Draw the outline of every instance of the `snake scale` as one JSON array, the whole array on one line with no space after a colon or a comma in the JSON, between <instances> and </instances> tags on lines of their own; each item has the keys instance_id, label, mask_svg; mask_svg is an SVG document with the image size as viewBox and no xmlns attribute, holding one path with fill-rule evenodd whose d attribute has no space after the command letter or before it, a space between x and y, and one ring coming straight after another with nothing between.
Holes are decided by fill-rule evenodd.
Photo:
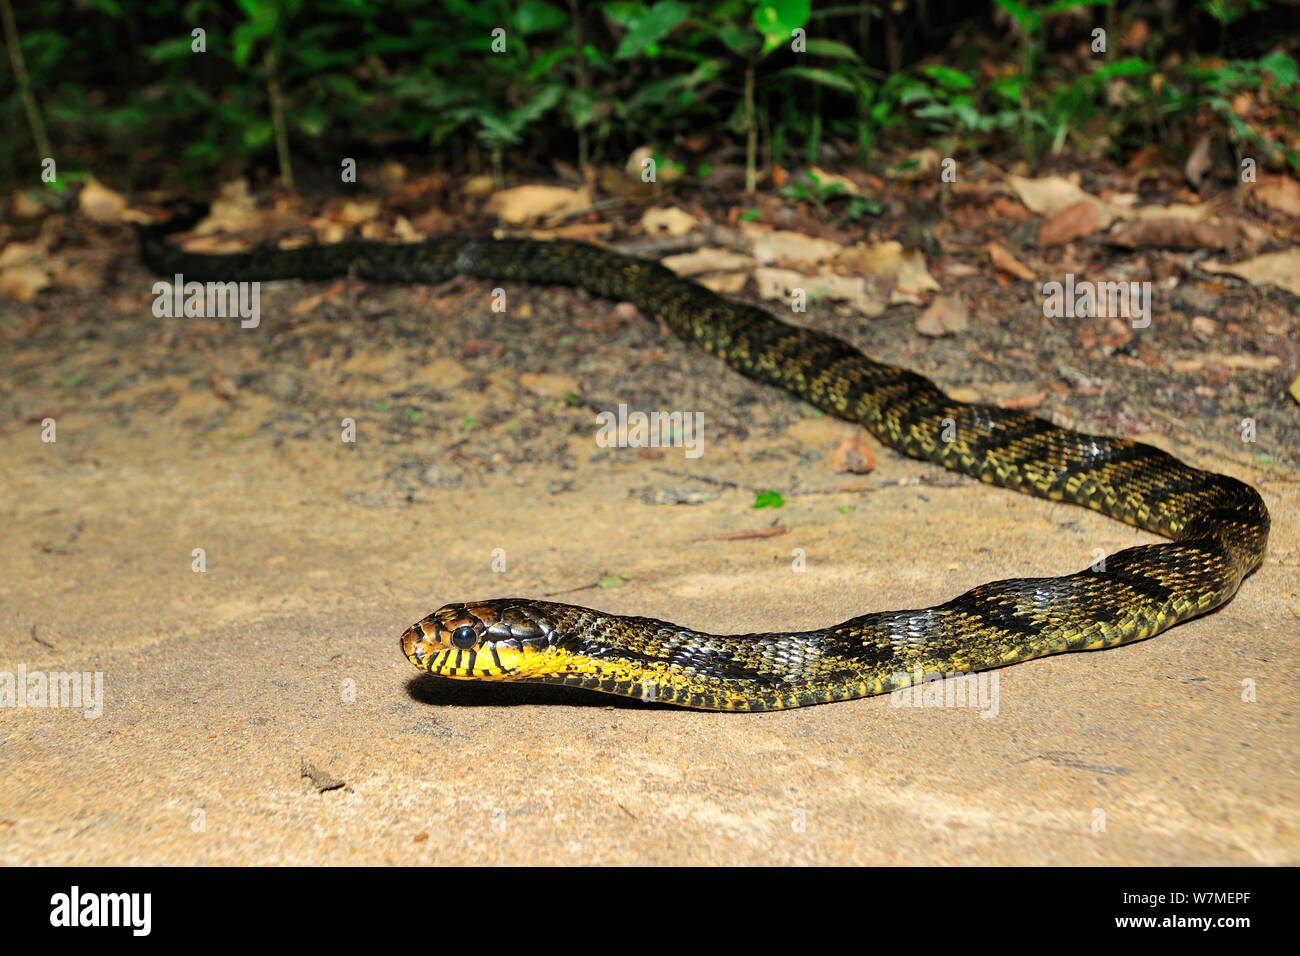
<instances>
[{"instance_id":1,"label":"snake scale","mask_svg":"<svg viewBox=\"0 0 1300 956\"><path fill-rule=\"evenodd\" d=\"M156 272L202 281L310 280L349 275L375 282L441 282L457 275L575 286L663 318L677 336L708 351L745 376L788 390L819 409L865 426L890 448L1001 487L1084 506L1171 540L1126 549L1083 571L1059 577L1010 579L984 584L932 608L868 613L832 626L799 632L716 635L653 619L609 614L583 607L516 598L448 604L412 625L399 639L403 652L417 668L442 677L560 684L702 709L744 711L772 710L881 694L925 679L998 667L1058 653L1111 647L1147 638L1227 601L1265 554L1270 518L1258 491L1233 477L1199 470L1148 444L1069 430L1024 412L954 400L916 372L873 361L842 339L781 321L763 309L728 300L658 264L578 242L452 237L400 245L361 241L292 249L263 248L223 255L184 252L165 237L200 220L205 208L193 204L166 223L140 228L142 258Z\"/></svg>"}]
</instances>

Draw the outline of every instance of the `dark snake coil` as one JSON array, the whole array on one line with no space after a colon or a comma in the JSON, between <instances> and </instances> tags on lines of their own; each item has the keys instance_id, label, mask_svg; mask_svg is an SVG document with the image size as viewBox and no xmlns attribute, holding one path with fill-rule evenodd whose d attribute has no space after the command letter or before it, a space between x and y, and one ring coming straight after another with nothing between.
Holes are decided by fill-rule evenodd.
<instances>
[{"instance_id":1,"label":"dark snake coil","mask_svg":"<svg viewBox=\"0 0 1300 956\"><path fill-rule=\"evenodd\" d=\"M934 608L868 613L833 626L804 632L713 636L654 619L610 615L583 607L514 598L446 605L410 627L401 637L402 650L417 668L444 677L562 684L702 709L766 711L878 694L936 676L978 671L1063 652L1104 648L1141 640L1225 603L1265 554L1270 516L1256 489L1234 478L1193 468L1157 448L1130 440L1079 433L1022 412L955 401L918 373L875 362L839 338L782 322L762 309L730 301L656 264L581 243L519 239L442 238L405 246L361 241L286 250L266 248L228 255L186 253L164 238L199 221L206 208L192 205L171 221L140 230L142 258L156 272L201 281L312 280L348 275L375 282L438 283L457 275L576 286L610 300L631 302L647 315L660 315L680 338L695 343L750 378L784 388L820 409L865 426L888 447L1005 488L1082 505L1171 540L1110 554L1099 567L1060 577L1010 579L984 584Z\"/></svg>"}]
</instances>

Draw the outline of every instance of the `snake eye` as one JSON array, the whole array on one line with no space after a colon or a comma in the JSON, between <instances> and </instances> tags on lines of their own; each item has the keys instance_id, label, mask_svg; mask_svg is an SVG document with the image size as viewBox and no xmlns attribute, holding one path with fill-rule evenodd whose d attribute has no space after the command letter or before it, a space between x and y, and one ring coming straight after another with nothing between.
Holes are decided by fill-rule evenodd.
<instances>
[{"instance_id":1,"label":"snake eye","mask_svg":"<svg viewBox=\"0 0 1300 956\"><path fill-rule=\"evenodd\" d=\"M477 635L473 627L466 625L462 625L453 631L450 639L453 646L462 650L468 650L474 647L477 642Z\"/></svg>"}]
</instances>

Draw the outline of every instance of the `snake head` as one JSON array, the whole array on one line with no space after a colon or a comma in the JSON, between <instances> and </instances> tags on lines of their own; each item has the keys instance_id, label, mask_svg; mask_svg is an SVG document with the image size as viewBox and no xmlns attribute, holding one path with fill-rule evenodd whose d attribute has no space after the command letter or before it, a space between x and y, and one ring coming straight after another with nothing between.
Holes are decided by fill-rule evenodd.
<instances>
[{"instance_id":1,"label":"snake head","mask_svg":"<svg viewBox=\"0 0 1300 956\"><path fill-rule=\"evenodd\" d=\"M536 678L544 669L557 636L543 603L518 598L463 604L446 605L412 625L402 635L400 641L403 653L419 669L438 676L463 679L477 678L522 679Z\"/></svg>"}]
</instances>

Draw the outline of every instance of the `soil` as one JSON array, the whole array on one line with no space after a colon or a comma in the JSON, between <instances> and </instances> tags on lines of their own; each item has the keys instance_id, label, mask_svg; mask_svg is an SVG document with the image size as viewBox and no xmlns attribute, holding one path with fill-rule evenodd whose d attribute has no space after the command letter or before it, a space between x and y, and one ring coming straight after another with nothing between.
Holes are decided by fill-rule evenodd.
<instances>
[{"instance_id":1,"label":"soil","mask_svg":"<svg viewBox=\"0 0 1300 956\"><path fill-rule=\"evenodd\" d=\"M932 272L970 305L970 329L945 339L917 335L918 305L896 305L872 320L817 302L799 319L985 401L1020 403L1067 426L1138 438L1259 487L1274 517L1269 556L1225 608L1133 646L1040 660L998 672L997 707L901 706L889 696L763 715L699 713L559 688L448 682L416 673L397 648L403 628L445 602L516 594L572 602L723 632L815 628L870 610L933 605L989 579L1071 573L1104 553L1156 538L1084 510L998 490L895 455L868 437L877 465L867 475L836 472L836 449L859 430L728 370L632 310L567 289L504 283L508 311L492 311L494 283L458 280L440 287L283 282L264 285L257 329L230 319L155 319L152 285L125 230L103 229L85 248L92 280L1 309L0 484L6 547L0 553L0 672L101 672L103 714L35 706L0 709L0 864L663 863L1295 864L1300 861L1300 695L1295 680L1300 619L1300 411L1286 393L1300 339L1293 299L1232 280L1174 285L1138 334L1095 319L1046 319L1033 283L1001 284L977 255L931 258ZM598 447L595 415L618 408L702 412L704 451ZM1282 357L1276 368L1229 367L1197 357L1241 353ZM1135 271L1132 252L1093 249L1122 273ZM1156 276L1175 259L1146 253L1140 265ZM977 264L977 276L944 278L953 260ZM766 490L781 492L782 508L751 507ZM1211 342L1190 321L1204 314L1218 323ZM1255 444L1240 440L1245 417L1256 420Z\"/></svg>"}]
</instances>

